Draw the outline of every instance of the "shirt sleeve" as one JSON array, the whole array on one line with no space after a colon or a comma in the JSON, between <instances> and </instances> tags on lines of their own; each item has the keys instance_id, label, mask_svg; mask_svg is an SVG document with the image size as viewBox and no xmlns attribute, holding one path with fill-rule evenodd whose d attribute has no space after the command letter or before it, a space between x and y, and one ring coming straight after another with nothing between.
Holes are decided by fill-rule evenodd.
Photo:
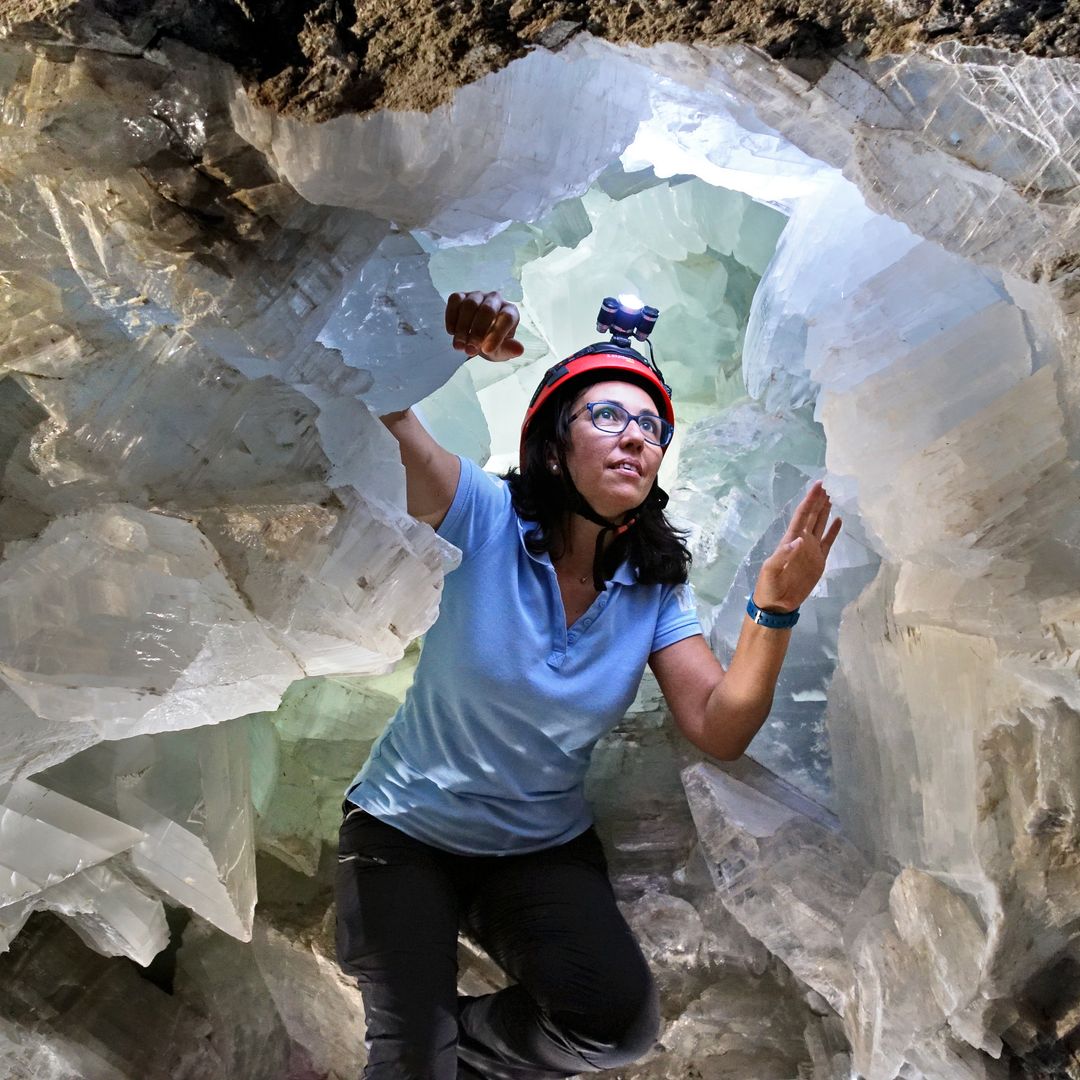
<instances>
[{"instance_id":1,"label":"shirt sleeve","mask_svg":"<svg viewBox=\"0 0 1080 1080\"><path fill-rule=\"evenodd\" d=\"M476 551L501 528L505 527L511 508L510 490L505 482L487 473L470 459L459 456L460 474L454 498L445 518L436 531L442 537L461 550L464 559Z\"/></svg>"},{"instance_id":2,"label":"shirt sleeve","mask_svg":"<svg viewBox=\"0 0 1080 1080\"><path fill-rule=\"evenodd\" d=\"M651 651L655 652L688 637L703 633L697 614L696 600L691 586L686 583L680 585L664 586L662 591L659 611Z\"/></svg>"}]
</instances>

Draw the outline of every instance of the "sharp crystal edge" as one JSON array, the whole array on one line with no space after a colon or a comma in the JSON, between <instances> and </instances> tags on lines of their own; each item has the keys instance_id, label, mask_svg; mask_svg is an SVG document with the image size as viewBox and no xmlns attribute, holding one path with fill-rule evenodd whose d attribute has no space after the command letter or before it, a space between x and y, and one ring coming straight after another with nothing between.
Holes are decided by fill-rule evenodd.
<instances>
[{"instance_id":1,"label":"sharp crystal edge","mask_svg":"<svg viewBox=\"0 0 1080 1080\"><path fill-rule=\"evenodd\" d=\"M129 849L133 874L178 905L189 908L226 932L245 940L250 937L256 895L254 853L254 814L250 786L248 721L240 719L228 723L202 726L191 730L107 741L47 771L40 778L52 787L109 813L140 830L138 841Z\"/></svg>"},{"instance_id":2,"label":"sharp crystal edge","mask_svg":"<svg viewBox=\"0 0 1080 1080\"><path fill-rule=\"evenodd\" d=\"M269 1080L284 1053L296 1075L333 1075L361 1064L359 1001L329 965L322 860L342 788L406 688L411 642L431 624L454 552L404 513L404 474L377 412L417 402L438 436L499 470L514 462L516 419L541 367L571 348L612 263L665 311L655 341L678 391L679 441L667 458L673 509L689 524L702 617L719 654L730 648L753 567L767 554L800 487L823 474L847 523L837 559L801 622L772 722L752 751L780 780L686 759L650 686L599 750L591 782L622 903L664 990L662 1046L625 1078L1000 1079L1016 1068L1068 1074L1077 1032L1080 581L1077 156L1078 65L947 42L903 55L831 60L810 79L745 46L616 46L581 33L467 86L435 112L347 116L310 126L260 109L224 64L166 40L144 50L83 4L53 39L45 17L31 40L0 40L0 763L3 770L0 1043L17 1076L214 1077L231 1068ZM466 282L493 281L524 308L522 361L458 372L437 347L440 297ZM163 897L180 944L176 996L136 977L119 955L147 965L167 942ZM281 870L258 872L297 902L263 923L256 914L255 845ZM498 982L463 945L467 985L488 990ZM228 993L228 966L249 991L241 1007ZM167 1056L140 1035L171 1030ZM351 1018L339 1036L320 1000Z\"/></svg>"},{"instance_id":3,"label":"sharp crystal edge","mask_svg":"<svg viewBox=\"0 0 1080 1080\"><path fill-rule=\"evenodd\" d=\"M2 903L4 907L27 899L133 847L144 838L143 831L24 778L0 787L4 839Z\"/></svg>"},{"instance_id":4,"label":"sharp crystal edge","mask_svg":"<svg viewBox=\"0 0 1080 1080\"><path fill-rule=\"evenodd\" d=\"M50 911L58 915L90 947L105 956L125 956L145 966L168 944L169 934L162 901L150 895L119 868L107 861L74 874L55 885L48 886L31 896L0 908L0 945L7 948L34 911Z\"/></svg>"}]
</instances>

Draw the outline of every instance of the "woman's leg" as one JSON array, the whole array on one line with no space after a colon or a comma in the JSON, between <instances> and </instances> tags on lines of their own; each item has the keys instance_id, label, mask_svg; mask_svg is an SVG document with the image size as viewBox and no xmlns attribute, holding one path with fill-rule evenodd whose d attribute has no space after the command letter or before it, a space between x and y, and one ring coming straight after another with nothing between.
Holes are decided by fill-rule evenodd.
<instances>
[{"instance_id":1,"label":"woman's leg","mask_svg":"<svg viewBox=\"0 0 1080 1080\"><path fill-rule=\"evenodd\" d=\"M565 845L529 855L484 860L467 914L467 929L518 984L496 994L462 1001L458 1053L462 1066L460 1077L482 1077L486 1080L553 1080L628 1064L642 1057L655 1042L660 1019L655 987L639 947L616 905L600 843L592 829Z\"/></svg>"},{"instance_id":2,"label":"woman's leg","mask_svg":"<svg viewBox=\"0 0 1080 1080\"><path fill-rule=\"evenodd\" d=\"M364 1001L367 1029L368 1062L363 1074L364 1080L457 1080L457 938L459 926L459 904L448 859L454 859L361 811L350 814L341 825L336 883L338 960L344 972L356 978Z\"/></svg>"}]
</instances>

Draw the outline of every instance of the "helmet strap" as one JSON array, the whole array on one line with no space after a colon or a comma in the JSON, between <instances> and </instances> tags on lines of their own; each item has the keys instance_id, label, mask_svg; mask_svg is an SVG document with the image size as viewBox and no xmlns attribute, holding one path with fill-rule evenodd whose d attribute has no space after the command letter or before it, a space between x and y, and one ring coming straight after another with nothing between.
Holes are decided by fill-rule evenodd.
<instances>
[{"instance_id":1,"label":"helmet strap","mask_svg":"<svg viewBox=\"0 0 1080 1080\"><path fill-rule=\"evenodd\" d=\"M596 538L592 570L594 588L599 592L605 591L606 585L603 570L604 540L609 532L615 540L637 523L639 514L643 507L653 501L658 502L661 509L668 503L668 495L655 482L645 501L629 511L629 517L620 525L599 515L591 506L577 488L573 481L566 463L564 451L561 447L557 451L560 467L560 478L569 497L570 511L601 527Z\"/></svg>"}]
</instances>

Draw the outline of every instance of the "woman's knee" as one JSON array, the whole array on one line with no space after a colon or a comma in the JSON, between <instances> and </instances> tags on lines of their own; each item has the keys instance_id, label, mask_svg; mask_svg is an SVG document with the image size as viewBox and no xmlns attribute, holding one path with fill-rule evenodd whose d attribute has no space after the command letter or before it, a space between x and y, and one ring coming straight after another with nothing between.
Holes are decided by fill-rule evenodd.
<instances>
[{"instance_id":1,"label":"woman's knee","mask_svg":"<svg viewBox=\"0 0 1080 1080\"><path fill-rule=\"evenodd\" d=\"M588 1011L553 1017L574 1049L598 1070L627 1065L640 1059L654 1046L659 1033L660 1019L658 994L655 983L646 967L636 978L611 987Z\"/></svg>"}]
</instances>

